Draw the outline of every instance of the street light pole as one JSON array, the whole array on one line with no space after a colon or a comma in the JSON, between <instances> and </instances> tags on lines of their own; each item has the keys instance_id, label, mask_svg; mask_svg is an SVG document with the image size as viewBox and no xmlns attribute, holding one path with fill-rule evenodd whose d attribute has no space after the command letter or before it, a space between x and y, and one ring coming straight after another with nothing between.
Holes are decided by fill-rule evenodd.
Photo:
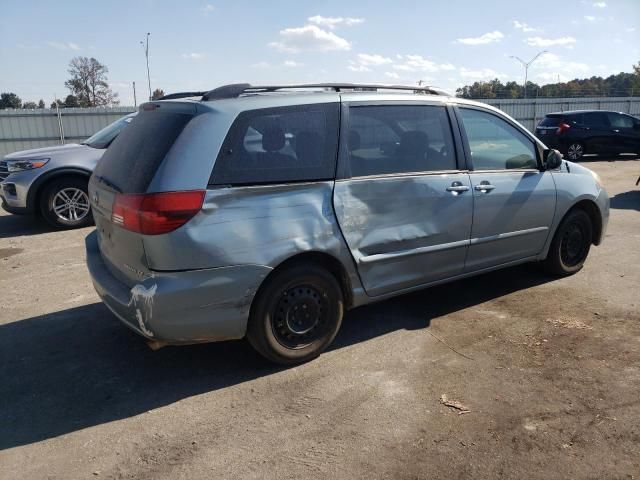
<instances>
[{"instance_id":1,"label":"street light pole","mask_svg":"<svg viewBox=\"0 0 640 480\"><path fill-rule=\"evenodd\" d=\"M149 41L150 33L148 32L146 36L146 43L141 41L140 42L144 49L146 58L146 64L148 81L149 97L150 102L152 99L152 94L150 81L149 60Z\"/></svg>"},{"instance_id":2,"label":"street light pole","mask_svg":"<svg viewBox=\"0 0 640 480\"><path fill-rule=\"evenodd\" d=\"M545 50L535 55L529 62L526 62L520 58L516 56L511 56L509 57L515 59L523 65L525 69L525 77L523 93L523 98L525 99L527 98L527 94L528 72L528 68L543 54L549 52Z\"/></svg>"}]
</instances>

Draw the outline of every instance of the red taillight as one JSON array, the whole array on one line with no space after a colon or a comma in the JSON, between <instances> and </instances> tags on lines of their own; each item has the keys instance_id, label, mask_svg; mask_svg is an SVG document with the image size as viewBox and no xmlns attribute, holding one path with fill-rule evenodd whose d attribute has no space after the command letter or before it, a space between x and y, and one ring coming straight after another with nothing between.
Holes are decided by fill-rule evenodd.
<instances>
[{"instance_id":1,"label":"red taillight","mask_svg":"<svg viewBox=\"0 0 640 480\"><path fill-rule=\"evenodd\" d=\"M565 123L561 123L556 131L556 134L559 135L565 132L571 128L569 124Z\"/></svg>"},{"instance_id":2,"label":"red taillight","mask_svg":"<svg viewBox=\"0 0 640 480\"><path fill-rule=\"evenodd\" d=\"M147 235L156 235L170 232L185 224L201 210L205 194L205 190L196 190L192 191L169 192L146 194L117 194L112 208L112 221L128 230Z\"/></svg>"}]
</instances>

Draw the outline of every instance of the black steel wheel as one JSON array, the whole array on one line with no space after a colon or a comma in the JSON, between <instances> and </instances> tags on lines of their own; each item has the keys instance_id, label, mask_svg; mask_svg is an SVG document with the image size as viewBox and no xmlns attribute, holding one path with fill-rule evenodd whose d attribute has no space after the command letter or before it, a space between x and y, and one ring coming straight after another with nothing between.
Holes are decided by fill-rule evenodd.
<instances>
[{"instance_id":1,"label":"black steel wheel","mask_svg":"<svg viewBox=\"0 0 640 480\"><path fill-rule=\"evenodd\" d=\"M582 268L590 250L593 237L593 227L589 215L583 210L577 209L569 212L561 223L555 235L549 250L545 264L546 270L553 274L563 276L574 274Z\"/></svg>"},{"instance_id":2,"label":"black steel wheel","mask_svg":"<svg viewBox=\"0 0 640 480\"><path fill-rule=\"evenodd\" d=\"M340 285L332 274L316 264L305 264L290 267L274 273L261 288L253 302L247 332L248 340L257 351L270 360L282 364L292 364L306 361L316 357L329 346L340 328L343 312L343 298Z\"/></svg>"}]
</instances>

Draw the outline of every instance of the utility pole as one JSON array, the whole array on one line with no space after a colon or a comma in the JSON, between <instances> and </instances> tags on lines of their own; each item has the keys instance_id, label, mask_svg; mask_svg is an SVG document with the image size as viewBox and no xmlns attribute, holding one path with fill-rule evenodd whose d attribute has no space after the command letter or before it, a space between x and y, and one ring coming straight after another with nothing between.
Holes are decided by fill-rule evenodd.
<instances>
[{"instance_id":1,"label":"utility pole","mask_svg":"<svg viewBox=\"0 0 640 480\"><path fill-rule=\"evenodd\" d=\"M136 90L135 81L133 81L133 87L134 103L134 107L137 107L137 103Z\"/></svg>"},{"instance_id":2,"label":"utility pole","mask_svg":"<svg viewBox=\"0 0 640 480\"><path fill-rule=\"evenodd\" d=\"M536 55L528 62L526 62L520 58L516 56L511 56L509 57L515 59L523 65L525 69L525 76L523 94L523 98L526 99L527 97L528 70L528 68L543 54L549 52L545 50L540 52Z\"/></svg>"},{"instance_id":3,"label":"utility pole","mask_svg":"<svg viewBox=\"0 0 640 480\"><path fill-rule=\"evenodd\" d=\"M141 46L142 45L145 52L148 83L149 95L149 99L151 102L152 98L152 94L150 81L149 64L149 41L150 33L149 31L146 35L146 43L142 41L140 41Z\"/></svg>"}]
</instances>

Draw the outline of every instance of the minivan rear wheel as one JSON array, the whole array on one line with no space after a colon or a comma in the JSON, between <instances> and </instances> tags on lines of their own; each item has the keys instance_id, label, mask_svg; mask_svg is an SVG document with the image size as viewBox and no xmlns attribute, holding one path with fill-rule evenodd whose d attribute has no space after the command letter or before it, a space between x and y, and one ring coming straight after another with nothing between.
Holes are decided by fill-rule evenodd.
<instances>
[{"instance_id":1,"label":"minivan rear wheel","mask_svg":"<svg viewBox=\"0 0 640 480\"><path fill-rule=\"evenodd\" d=\"M252 346L267 359L280 364L293 364L307 361L316 357L328 347L335 337L341 325L343 314L343 295L339 284L333 275L323 268L314 264L301 264L275 272L260 290L252 305L247 332L247 337Z\"/></svg>"},{"instance_id":2,"label":"minivan rear wheel","mask_svg":"<svg viewBox=\"0 0 640 480\"><path fill-rule=\"evenodd\" d=\"M567 148L567 157L572 161L576 161L583 157L585 152L583 144L575 142L570 144Z\"/></svg>"},{"instance_id":3,"label":"minivan rear wheel","mask_svg":"<svg viewBox=\"0 0 640 480\"><path fill-rule=\"evenodd\" d=\"M65 177L54 180L45 187L40 199L40 210L43 217L49 224L58 229L66 229L83 227L91 225L93 221L88 194L87 181L76 177Z\"/></svg>"},{"instance_id":4,"label":"minivan rear wheel","mask_svg":"<svg viewBox=\"0 0 640 480\"><path fill-rule=\"evenodd\" d=\"M593 235L593 229L589 215L584 210L578 209L568 213L561 223L552 241L545 264L545 268L550 274L561 276L567 276L576 273L581 270L588 255L592 241Z\"/></svg>"}]
</instances>

